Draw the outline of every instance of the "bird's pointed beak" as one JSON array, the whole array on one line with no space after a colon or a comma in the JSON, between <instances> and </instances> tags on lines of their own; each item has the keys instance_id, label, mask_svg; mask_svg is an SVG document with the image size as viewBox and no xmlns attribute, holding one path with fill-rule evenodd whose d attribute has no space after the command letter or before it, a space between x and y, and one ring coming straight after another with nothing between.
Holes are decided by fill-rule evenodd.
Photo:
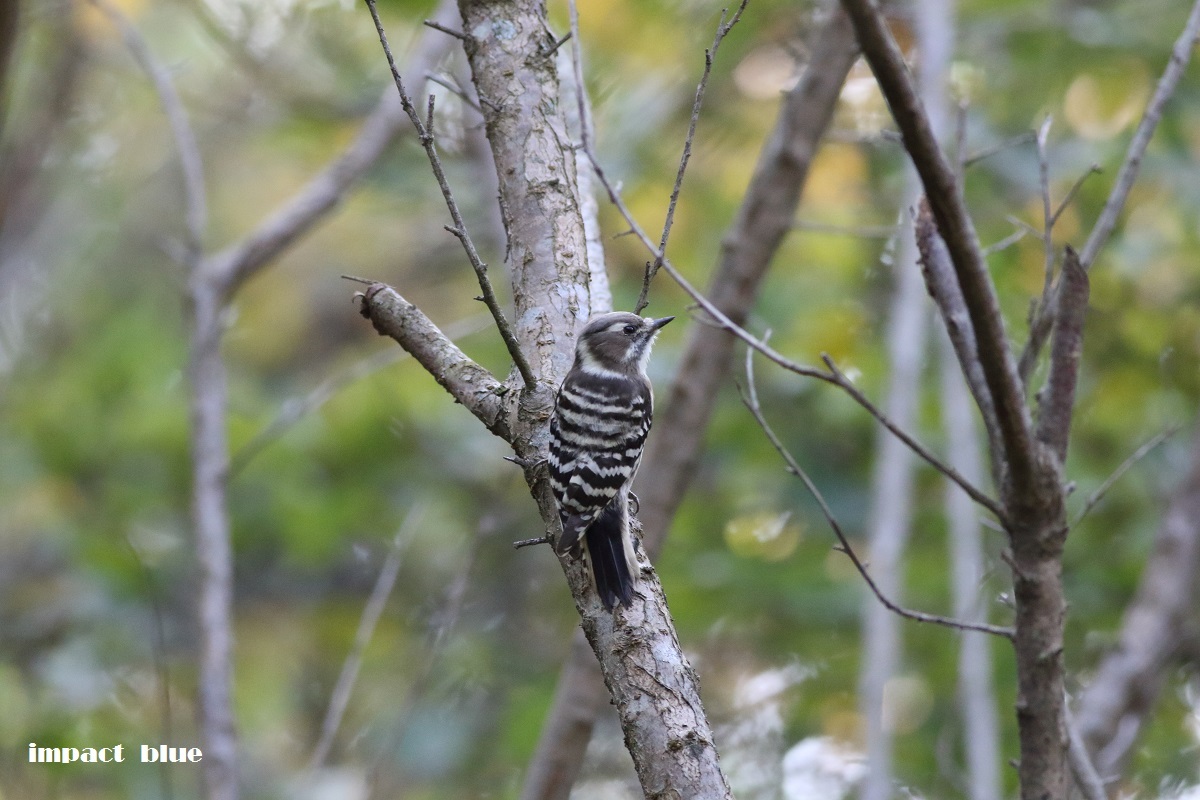
<instances>
[{"instance_id":1,"label":"bird's pointed beak","mask_svg":"<svg viewBox=\"0 0 1200 800\"><path fill-rule=\"evenodd\" d=\"M652 320L650 327L652 331L657 331L675 319L674 315L666 317L660 318Z\"/></svg>"}]
</instances>

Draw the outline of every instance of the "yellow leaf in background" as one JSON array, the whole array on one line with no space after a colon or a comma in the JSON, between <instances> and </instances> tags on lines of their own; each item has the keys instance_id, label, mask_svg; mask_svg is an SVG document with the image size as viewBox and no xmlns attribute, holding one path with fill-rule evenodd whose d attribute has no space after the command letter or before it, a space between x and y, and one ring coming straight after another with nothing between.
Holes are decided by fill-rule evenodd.
<instances>
[{"instance_id":1,"label":"yellow leaf in background","mask_svg":"<svg viewBox=\"0 0 1200 800\"><path fill-rule=\"evenodd\" d=\"M1067 89L1064 99L1064 112L1067 120L1077 134L1090 139L1108 139L1118 134L1137 119L1143 111L1150 92L1151 80L1145 65L1139 60L1126 58L1099 71L1081 73L1075 77Z\"/></svg>"},{"instance_id":2,"label":"yellow leaf in background","mask_svg":"<svg viewBox=\"0 0 1200 800\"><path fill-rule=\"evenodd\" d=\"M729 520L725 527L725 540L731 551L740 556L758 558L768 561L779 561L785 559L796 549L802 534L800 525L793 521L791 512L776 513L768 511L739 516Z\"/></svg>"},{"instance_id":3,"label":"yellow leaf in background","mask_svg":"<svg viewBox=\"0 0 1200 800\"><path fill-rule=\"evenodd\" d=\"M79 28L89 40L120 37L120 33L106 13L91 2L80 2L72 4ZM146 0L106 0L108 4L117 10L131 21L136 20L146 6Z\"/></svg>"},{"instance_id":4,"label":"yellow leaf in background","mask_svg":"<svg viewBox=\"0 0 1200 800\"><path fill-rule=\"evenodd\" d=\"M805 203L808 207L822 209L823 215L828 216L831 209L860 206L866 201L864 189L867 176L867 166L862 150L852 145L827 142L818 152L813 162L805 191Z\"/></svg>"}]
</instances>

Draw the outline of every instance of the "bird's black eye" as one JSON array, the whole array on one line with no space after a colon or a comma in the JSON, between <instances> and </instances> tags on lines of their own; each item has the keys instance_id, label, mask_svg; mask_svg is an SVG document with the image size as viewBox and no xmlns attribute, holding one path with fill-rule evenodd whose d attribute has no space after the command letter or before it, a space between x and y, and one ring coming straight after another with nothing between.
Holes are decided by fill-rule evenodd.
<instances>
[{"instance_id":1,"label":"bird's black eye","mask_svg":"<svg viewBox=\"0 0 1200 800\"><path fill-rule=\"evenodd\" d=\"M629 335L633 335L637 331L637 327L633 324L626 324L623 329L624 334Z\"/></svg>"}]
</instances>

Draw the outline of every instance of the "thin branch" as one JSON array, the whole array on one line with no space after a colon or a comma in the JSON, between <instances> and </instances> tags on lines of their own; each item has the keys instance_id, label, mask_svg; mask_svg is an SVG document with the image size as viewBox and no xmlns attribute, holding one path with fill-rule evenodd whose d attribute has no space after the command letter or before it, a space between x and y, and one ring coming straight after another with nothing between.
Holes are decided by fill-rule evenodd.
<instances>
[{"instance_id":1,"label":"thin branch","mask_svg":"<svg viewBox=\"0 0 1200 800\"><path fill-rule=\"evenodd\" d=\"M1142 159L1160 119L1164 106L1173 94L1191 56L1191 52L1200 36L1200 0L1193 5L1184 29L1174 44L1172 54L1130 143L1113 187L1102 211L1078 258L1082 267L1087 272L1114 229L1139 171ZM1056 297L1038 307L1030 322L1030 338L1021 357L1022 376L1030 374L1051 327L1057 302Z\"/></svg>"},{"instance_id":2,"label":"thin branch","mask_svg":"<svg viewBox=\"0 0 1200 800\"><path fill-rule=\"evenodd\" d=\"M552 47L544 54L548 57L553 55L565 44L573 37L573 32L568 31L568 33L558 39Z\"/></svg>"},{"instance_id":3,"label":"thin branch","mask_svg":"<svg viewBox=\"0 0 1200 800\"><path fill-rule=\"evenodd\" d=\"M409 510L394 535L386 557L362 612L351 649L347 654L336 682L321 727L319 739L308 765L309 771L315 771L324 765L342 721L361 667L364 654L396 582L404 552L414 529L424 515L425 505L419 504Z\"/></svg>"},{"instance_id":4,"label":"thin branch","mask_svg":"<svg viewBox=\"0 0 1200 800\"><path fill-rule=\"evenodd\" d=\"M106 0L89 0L118 27L129 51L151 80L171 129L183 177L187 244L187 265L190 270L195 266L202 250L207 228L207 203L202 161L197 141L180 98L165 67L157 60L139 31L119 9Z\"/></svg>"},{"instance_id":5,"label":"thin branch","mask_svg":"<svg viewBox=\"0 0 1200 800\"><path fill-rule=\"evenodd\" d=\"M964 378L984 421L984 427L990 442L991 469L994 481L999 485L1002 478L998 456L1001 451L1001 444L998 440L999 424L990 390L976 355L977 349L975 331L943 241L937 231L927 204L921 201L915 222L917 243L921 256L921 266L927 289L939 311Z\"/></svg>"},{"instance_id":6,"label":"thin branch","mask_svg":"<svg viewBox=\"0 0 1200 800\"><path fill-rule=\"evenodd\" d=\"M1103 171L1102 167L1097 163L1092 163L1088 169L1078 178L1068 191L1051 217L1051 226L1057 223L1062 214L1070 205L1088 178Z\"/></svg>"},{"instance_id":7,"label":"thin branch","mask_svg":"<svg viewBox=\"0 0 1200 800\"><path fill-rule=\"evenodd\" d=\"M1078 788L1085 800L1108 800L1108 793L1091 758L1071 712L1068 701L1065 707L1066 728L1068 739L1067 758Z\"/></svg>"},{"instance_id":8,"label":"thin branch","mask_svg":"<svg viewBox=\"0 0 1200 800\"><path fill-rule=\"evenodd\" d=\"M1140 168L1141 161L1158 124L1164 107L1174 92L1200 36L1200 0L1193 5L1184 28L1173 47L1171 56L1131 141L1112 191L1079 257L1080 263L1084 270L1088 270L1115 227Z\"/></svg>"},{"instance_id":9,"label":"thin branch","mask_svg":"<svg viewBox=\"0 0 1200 800\"><path fill-rule=\"evenodd\" d=\"M747 348L745 366L747 386L738 388L743 401L773 446L787 465L789 472L800 479L819 506L823 515L838 539L841 551L847 555L872 592L882 605L897 615L915 621L939 625L963 631L976 631L1002 637L1010 640L1014 637L1012 629L985 623L970 622L928 613L910 610L896 604L879 589L866 567L857 555L818 488L776 435L765 418L759 403L753 369L753 348Z\"/></svg>"},{"instance_id":10,"label":"thin branch","mask_svg":"<svg viewBox=\"0 0 1200 800\"><path fill-rule=\"evenodd\" d=\"M376 283L362 293L356 294L362 315L370 320L378 333L393 339L407 351L460 403L485 424L487 429L510 444L514 441L508 424L503 399L510 389L472 360L418 308L390 287Z\"/></svg>"},{"instance_id":11,"label":"thin branch","mask_svg":"<svg viewBox=\"0 0 1200 800\"><path fill-rule=\"evenodd\" d=\"M1053 283L1055 258L1052 234L1054 220L1050 193L1049 160L1047 152L1047 143L1053 116L1047 115L1039 128L1035 139L1039 166L1039 183L1043 209L1043 222L1042 235L1044 264L1043 269L1044 273L1043 288L1039 307L1045 306L1049 302ZM1023 380L1028 379L1022 375Z\"/></svg>"},{"instance_id":12,"label":"thin branch","mask_svg":"<svg viewBox=\"0 0 1200 800\"><path fill-rule=\"evenodd\" d=\"M905 146L922 181L938 230L947 246L976 335L978 358L992 398L1010 479L1016 491L1027 491L1035 481L1035 454L1030 417L1011 350L1008 345L1003 318L972 221L953 170L939 146L902 55L877 7L868 0L841 0L854 25L863 51L903 135Z\"/></svg>"},{"instance_id":13,"label":"thin branch","mask_svg":"<svg viewBox=\"0 0 1200 800\"><path fill-rule=\"evenodd\" d=\"M481 106L475 99L471 97L459 86L450 80L436 73L428 72L425 77L431 82L441 86L449 91L456 96L470 107L482 115L483 111Z\"/></svg>"},{"instance_id":14,"label":"thin branch","mask_svg":"<svg viewBox=\"0 0 1200 800\"><path fill-rule=\"evenodd\" d=\"M1057 284L1051 285L1053 259L1052 228L1089 177L1101 171L1099 165L1093 164L1074 183L1058 207L1045 218L1043 231L1040 237L1046 252L1046 283L1039 299L1031 305L1029 317L1029 338L1018 361L1018 373L1023 383L1027 385L1036 365L1037 360L1053 326L1060 288ZM1045 203L1049 203L1048 174L1048 161L1040 135L1038 143L1039 159L1043 175L1043 198ZM1022 229L1038 235L1031 227Z\"/></svg>"},{"instance_id":15,"label":"thin branch","mask_svg":"<svg viewBox=\"0 0 1200 800\"><path fill-rule=\"evenodd\" d=\"M1049 374L1039 402L1038 440L1047 445L1061 463L1065 461L1075 400L1075 392L1083 345L1083 324L1089 296L1089 280L1073 248L1068 245L1065 252L1059 285L1058 300L1051 346Z\"/></svg>"},{"instance_id":16,"label":"thin branch","mask_svg":"<svg viewBox=\"0 0 1200 800\"><path fill-rule=\"evenodd\" d=\"M647 267L641 291L633 312L640 313L648 304L648 296L650 285L662 264L673 222L676 206L689 160L707 84L715 57L722 41L740 19L749 0L742 0L732 16L727 19L727 9L723 9L721 18L712 45L705 53L705 66L696 91L687 134L669 203L658 249L659 255Z\"/></svg>"},{"instance_id":17,"label":"thin branch","mask_svg":"<svg viewBox=\"0 0 1200 800\"><path fill-rule=\"evenodd\" d=\"M425 20L423 24L428 27L448 35L464 42L468 41L468 37L463 33L448 27L435 20Z\"/></svg>"},{"instance_id":18,"label":"thin branch","mask_svg":"<svg viewBox=\"0 0 1200 800\"><path fill-rule=\"evenodd\" d=\"M571 64L575 88L575 95L580 129L581 149L590 156L592 152L593 133L591 111L583 76L582 53L578 8L575 0L568 0L571 53ZM593 170L599 170L596 159L591 158Z\"/></svg>"},{"instance_id":19,"label":"thin branch","mask_svg":"<svg viewBox=\"0 0 1200 800\"><path fill-rule=\"evenodd\" d=\"M543 536L515 541L512 545L514 549L519 549L530 546L534 546L542 544L547 544L551 541L549 536L543 534Z\"/></svg>"},{"instance_id":20,"label":"thin branch","mask_svg":"<svg viewBox=\"0 0 1200 800\"><path fill-rule=\"evenodd\" d=\"M1153 437L1144 443L1120 464L1088 497L1071 524L1072 529L1076 528L1121 477L1156 448L1180 430L1178 426L1172 426Z\"/></svg>"},{"instance_id":21,"label":"thin branch","mask_svg":"<svg viewBox=\"0 0 1200 800\"><path fill-rule=\"evenodd\" d=\"M480 257L467 231L465 222L451 191L437 151L433 133L421 119L407 92L393 55L377 10L375 0L366 0L399 95L402 106L417 132L419 140L425 151L454 223L453 227L446 227L461 243L475 272L483 294L482 298L494 318L500 334L526 388L531 391L536 385L537 380L512 328L504 315L487 274L487 266Z\"/></svg>"},{"instance_id":22,"label":"thin branch","mask_svg":"<svg viewBox=\"0 0 1200 800\"><path fill-rule=\"evenodd\" d=\"M968 168L1001 152L1019 146L1036 139L1036 133L1032 131L1027 131L971 154L962 159L963 168Z\"/></svg>"},{"instance_id":23,"label":"thin branch","mask_svg":"<svg viewBox=\"0 0 1200 800\"><path fill-rule=\"evenodd\" d=\"M1004 250L1026 237L1030 233L1027 229L1019 226L1013 233L994 243L983 248L982 252L984 257L987 258L996 253Z\"/></svg>"}]
</instances>

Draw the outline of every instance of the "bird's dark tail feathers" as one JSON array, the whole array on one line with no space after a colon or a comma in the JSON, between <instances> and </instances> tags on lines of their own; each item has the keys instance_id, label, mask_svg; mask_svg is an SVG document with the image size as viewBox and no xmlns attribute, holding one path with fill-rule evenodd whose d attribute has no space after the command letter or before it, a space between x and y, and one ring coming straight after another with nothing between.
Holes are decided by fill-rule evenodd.
<instances>
[{"instance_id":1,"label":"bird's dark tail feathers","mask_svg":"<svg viewBox=\"0 0 1200 800\"><path fill-rule=\"evenodd\" d=\"M637 566L627 522L627 502L623 493L619 493L585 532L585 540L596 590L605 608L611 611L617 605L631 606L634 589Z\"/></svg>"}]
</instances>

